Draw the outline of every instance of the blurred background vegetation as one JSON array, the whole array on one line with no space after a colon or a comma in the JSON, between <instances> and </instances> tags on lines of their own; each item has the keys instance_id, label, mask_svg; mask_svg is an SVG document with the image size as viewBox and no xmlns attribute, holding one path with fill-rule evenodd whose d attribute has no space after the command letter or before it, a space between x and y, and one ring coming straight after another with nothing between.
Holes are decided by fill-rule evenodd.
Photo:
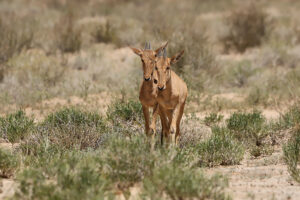
<instances>
[{"instance_id":1,"label":"blurred background vegetation","mask_svg":"<svg viewBox=\"0 0 300 200\"><path fill-rule=\"evenodd\" d=\"M0 96L1 112L6 113L5 105L12 105L21 108L35 105L44 100L55 97L66 98L73 96L87 97L91 94L106 92L110 97L121 93L127 97L136 97L141 77L141 63L127 46L142 47L147 40L155 49L165 41L169 41L168 53L169 57L184 48L185 52L184 58L172 68L185 79L189 88L188 111L207 110L238 109L246 106L257 107L274 107L280 104L290 104L298 99L300 78L299 57L300 28L298 12L300 5L297 1L252 1L224 0L208 1L190 0L186 2L178 0L149 1L135 0L85 1L81 0L47 0L43 1L25 0L0 0Z\"/></svg>"}]
</instances>

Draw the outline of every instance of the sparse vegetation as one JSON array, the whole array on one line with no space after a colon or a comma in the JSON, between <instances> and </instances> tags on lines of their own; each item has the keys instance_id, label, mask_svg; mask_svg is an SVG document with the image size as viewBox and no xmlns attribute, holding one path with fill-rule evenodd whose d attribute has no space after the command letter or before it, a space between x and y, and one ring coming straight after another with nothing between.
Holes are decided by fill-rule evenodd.
<instances>
[{"instance_id":1,"label":"sparse vegetation","mask_svg":"<svg viewBox=\"0 0 300 200\"><path fill-rule=\"evenodd\" d=\"M237 141L227 128L214 127L212 130L213 132L211 137L207 140L200 143L196 148L197 153L199 158L199 165L204 166L213 167L219 165L233 165L238 164L243 159L244 153L244 148L241 143Z\"/></svg>"},{"instance_id":2,"label":"sparse vegetation","mask_svg":"<svg viewBox=\"0 0 300 200\"><path fill-rule=\"evenodd\" d=\"M14 143L18 142L22 139L24 139L27 134L31 131L34 125L34 123L32 119L28 118L22 110L20 110L16 112L11 114L4 118L0 118L0 137L1 137L8 140L9 142Z\"/></svg>"},{"instance_id":3,"label":"sparse vegetation","mask_svg":"<svg viewBox=\"0 0 300 200\"><path fill-rule=\"evenodd\" d=\"M143 185L144 191L142 197L145 199L162 199L162 197L166 195L165 199L221 199L230 199L229 196L224 193L224 189L228 184L227 180L223 177L219 175L215 175L210 178L206 178L201 171L197 170L188 170L170 165L168 165L155 169L151 177L147 178L143 181Z\"/></svg>"},{"instance_id":4,"label":"sparse vegetation","mask_svg":"<svg viewBox=\"0 0 300 200\"><path fill-rule=\"evenodd\" d=\"M19 166L19 160L18 156L17 156L12 153L7 152L9 151L2 150L0 147L0 178L7 178L13 176Z\"/></svg>"},{"instance_id":5,"label":"sparse vegetation","mask_svg":"<svg viewBox=\"0 0 300 200\"><path fill-rule=\"evenodd\" d=\"M265 117L258 111L252 111L252 113L233 113L227 121L227 127L234 136L236 138L243 143L253 157L258 157L262 155L270 155L273 153L273 149L272 145L276 142L272 131L274 131L274 125L266 123Z\"/></svg>"},{"instance_id":6,"label":"sparse vegetation","mask_svg":"<svg viewBox=\"0 0 300 200\"><path fill-rule=\"evenodd\" d=\"M50 114L45 120L42 124L38 125L31 136L26 141L22 146L24 151L35 154L34 152L39 145L44 144L49 144L57 147L61 149L70 149L68 150L76 149L81 150L90 148L94 149L98 147L101 135L106 131L106 124L103 118L99 115L95 113L81 111L81 110L73 108L65 108L57 112Z\"/></svg>"},{"instance_id":7,"label":"sparse vegetation","mask_svg":"<svg viewBox=\"0 0 300 200\"><path fill-rule=\"evenodd\" d=\"M265 119L259 111L254 111L251 113L236 113L232 114L230 118L227 121L227 128L232 131L236 138L247 143L253 143L258 146L262 145L262 140L266 135L263 130L264 126Z\"/></svg>"},{"instance_id":8,"label":"sparse vegetation","mask_svg":"<svg viewBox=\"0 0 300 200\"><path fill-rule=\"evenodd\" d=\"M114 195L109 192L112 186L111 186L110 181L103 177L101 171L102 165L99 160L98 153L94 152L81 153L79 152L67 152L65 153L60 152L51 155L46 163L41 160L35 161L41 165L34 167L30 167L21 172L18 178L20 185L15 194L13 199L81 199L83 198L88 199L102 199L106 198L111 199ZM43 160L43 157L39 158Z\"/></svg>"},{"instance_id":9,"label":"sparse vegetation","mask_svg":"<svg viewBox=\"0 0 300 200\"><path fill-rule=\"evenodd\" d=\"M114 123L118 121L118 120L131 121L137 121L142 119L142 108L141 103L133 100L117 100L109 106L107 114L108 119L112 120Z\"/></svg>"},{"instance_id":10,"label":"sparse vegetation","mask_svg":"<svg viewBox=\"0 0 300 200\"><path fill-rule=\"evenodd\" d=\"M63 127L70 125L78 126L85 125L91 127L96 127L103 128L105 127L105 123L103 117L96 113L88 112L83 111L74 107L70 107L72 108L64 108L56 112L51 114L45 119L44 124L48 124L54 127L62 128Z\"/></svg>"},{"instance_id":11,"label":"sparse vegetation","mask_svg":"<svg viewBox=\"0 0 300 200\"><path fill-rule=\"evenodd\" d=\"M223 120L224 116L223 115L219 115L216 113L210 113L210 115L206 116L204 119L204 121L205 125L210 126L210 127L215 125L219 123Z\"/></svg>"},{"instance_id":12,"label":"sparse vegetation","mask_svg":"<svg viewBox=\"0 0 300 200\"><path fill-rule=\"evenodd\" d=\"M285 129L292 128L296 126L300 123L300 109L299 105L294 105L282 116L280 120L280 124L281 128Z\"/></svg>"},{"instance_id":13,"label":"sparse vegetation","mask_svg":"<svg viewBox=\"0 0 300 200\"><path fill-rule=\"evenodd\" d=\"M300 158L300 129L298 123L294 128L292 137L290 138L287 144L283 147L284 153L284 157L285 161L288 166L288 170L290 174L294 179L295 180L300 183L300 170L298 166L299 166Z\"/></svg>"}]
</instances>

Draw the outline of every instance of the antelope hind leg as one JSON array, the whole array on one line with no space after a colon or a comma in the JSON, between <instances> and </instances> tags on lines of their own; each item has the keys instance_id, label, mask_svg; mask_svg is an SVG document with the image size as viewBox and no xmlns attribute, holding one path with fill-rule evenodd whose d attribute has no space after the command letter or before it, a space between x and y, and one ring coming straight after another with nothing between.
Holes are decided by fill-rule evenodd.
<instances>
[{"instance_id":1,"label":"antelope hind leg","mask_svg":"<svg viewBox=\"0 0 300 200\"><path fill-rule=\"evenodd\" d=\"M150 117L149 108L143 105L142 106L143 111L145 122L145 133L148 137L150 128L149 125Z\"/></svg>"},{"instance_id":2,"label":"antelope hind leg","mask_svg":"<svg viewBox=\"0 0 300 200\"><path fill-rule=\"evenodd\" d=\"M180 134L180 123L183 115L185 103L183 103L180 108L179 114L176 124L176 137L175 142L177 146L179 144Z\"/></svg>"}]
</instances>

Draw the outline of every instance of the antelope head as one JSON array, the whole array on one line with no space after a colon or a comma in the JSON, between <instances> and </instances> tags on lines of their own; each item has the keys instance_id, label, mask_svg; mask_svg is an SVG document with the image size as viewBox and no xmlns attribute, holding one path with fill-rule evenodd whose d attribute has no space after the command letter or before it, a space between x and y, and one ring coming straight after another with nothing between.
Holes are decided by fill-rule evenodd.
<instances>
[{"instance_id":1,"label":"antelope head","mask_svg":"<svg viewBox=\"0 0 300 200\"><path fill-rule=\"evenodd\" d=\"M144 49L142 49L130 47L133 51L133 52L139 56L140 56L143 66L144 81L150 81L153 74L153 71L155 63L155 59L159 53L163 49L167 46L168 42L167 41L164 45L159 48L155 50L151 50L151 46L150 43L146 43Z\"/></svg>"},{"instance_id":2,"label":"antelope head","mask_svg":"<svg viewBox=\"0 0 300 200\"><path fill-rule=\"evenodd\" d=\"M155 80L153 81L158 83L158 89L162 91L163 90L166 88L166 83L170 80L171 76L171 65L177 63L180 59L182 56L184 52L184 50L174 55L173 57L169 58L167 57L167 53L165 48L163 48L158 54L155 64L155 78L156 76L158 80Z\"/></svg>"}]
</instances>

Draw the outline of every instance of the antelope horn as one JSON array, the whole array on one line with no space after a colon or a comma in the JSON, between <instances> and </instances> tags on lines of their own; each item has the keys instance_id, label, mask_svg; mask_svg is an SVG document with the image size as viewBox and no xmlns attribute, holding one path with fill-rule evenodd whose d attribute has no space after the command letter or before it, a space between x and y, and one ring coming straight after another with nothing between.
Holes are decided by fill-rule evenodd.
<instances>
[{"instance_id":1,"label":"antelope horn","mask_svg":"<svg viewBox=\"0 0 300 200\"><path fill-rule=\"evenodd\" d=\"M148 45L148 49L151 50L151 45L149 41Z\"/></svg>"},{"instance_id":2,"label":"antelope horn","mask_svg":"<svg viewBox=\"0 0 300 200\"><path fill-rule=\"evenodd\" d=\"M146 49L144 50L148 49L148 43L146 41L144 49Z\"/></svg>"},{"instance_id":3,"label":"antelope horn","mask_svg":"<svg viewBox=\"0 0 300 200\"><path fill-rule=\"evenodd\" d=\"M163 51L163 57L166 58L167 56L166 48L164 48Z\"/></svg>"},{"instance_id":4,"label":"antelope horn","mask_svg":"<svg viewBox=\"0 0 300 200\"><path fill-rule=\"evenodd\" d=\"M161 57L163 56L163 52L162 51L164 50L161 49L158 53L159 54L156 56Z\"/></svg>"}]
</instances>

